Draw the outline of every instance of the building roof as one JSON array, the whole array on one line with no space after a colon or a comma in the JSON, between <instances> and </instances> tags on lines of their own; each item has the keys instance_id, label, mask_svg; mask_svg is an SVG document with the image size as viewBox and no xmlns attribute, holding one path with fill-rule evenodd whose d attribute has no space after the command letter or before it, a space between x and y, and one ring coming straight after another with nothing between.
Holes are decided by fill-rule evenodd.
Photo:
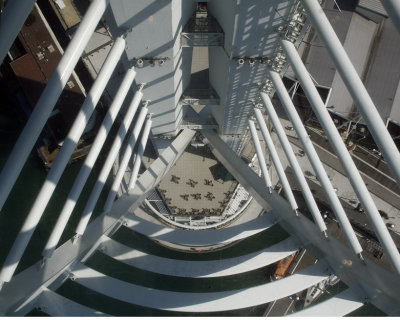
<instances>
[{"instance_id":1,"label":"building roof","mask_svg":"<svg viewBox=\"0 0 400 320\"><path fill-rule=\"evenodd\" d=\"M395 27L390 19L385 19L381 31L376 40L376 44L371 53L372 55L370 67L366 80L365 85L381 116L385 121L387 117L389 117L398 122L400 122L399 106L394 103L394 98L398 90L400 78L400 61L398 58L400 55L400 36Z\"/></svg>"},{"instance_id":2,"label":"building roof","mask_svg":"<svg viewBox=\"0 0 400 320\"><path fill-rule=\"evenodd\" d=\"M382 15L387 17L387 13L380 0L359 0L358 7L360 7Z\"/></svg>"}]
</instances>

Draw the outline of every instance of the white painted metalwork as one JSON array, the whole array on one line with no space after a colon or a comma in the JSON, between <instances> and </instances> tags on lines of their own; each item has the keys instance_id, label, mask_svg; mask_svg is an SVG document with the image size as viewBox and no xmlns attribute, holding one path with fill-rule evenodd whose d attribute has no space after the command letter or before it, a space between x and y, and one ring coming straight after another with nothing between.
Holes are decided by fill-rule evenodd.
<instances>
[{"instance_id":1,"label":"white painted metalwork","mask_svg":"<svg viewBox=\"0 0 400 320\"><path fill-rule=\"evenodd\" d=\"M287 40L282 40L281 42L289 60L313 109L321 124L329 141L340 161L370 221L384 249L397 273L400 274L400 255L393 240L390 235L388 230L380 215L376 206L362 178L349 153L337 129L313 83L293 44Z\"/></svg>"},{"instance_id":2,"label":"white painted metalwork","mask_svg":"<svg viewBox=\"0 0 400 320\"><path fill-rule=\"evenodd\" d=\"M253 141L256 151L260 168L267 188L269 193L273 192L272 191L272 185L265 159L257 133L255 126L253 121L249 120L248 122ZM292 193L292 196L289 201L293 207L293 211L297 209L297 205ZM285 184L285 191L290 190L290 186L291 185Z\"/></svg>"},{"instance_id":3,"label":"white painted metalwork","mask_svg":"<svg viewBox=\"0 0 400 320\"><path fill-rule=\"evenodd\" d=\"M341 43L319 4L318 0L301 0L302 5L306 10L319 37L324 43L342 78L346 86L353 98L375 141L383 155L396 181L400 186L400 154L394 142L386 128L384 123L371 98L356 71ZM389 1L383 3L388 5ZM398 15L399 11L394 14ZM397 3L396 7L400 6Z\"/></svg>"},{"instance_id":4,"label":"white painted metalwork","mask_svg":"<svg viewBox=\"0 0 400 320\"><path fill-rule=\"evenodd\" d=\"M129 195L124 195L117 200L115 205L110 212L102 214L89 224L85 233L78 241L80 245L74 245L71 240L66 242L56 249L53 255L45 261L45 264L41 261L14 276L10 283L5 283L2 291L0 291L0 311L6 313L19 302L30 296L42 286L46 286L58 276L62 274L67 267L72 263L80 260L85 253L92 248L102 235L107 235L119 225L123 216L138 208L145 198L145 194L154 188L165 175L170 167L173 166L182 153L192 140L195 133L193 130L184 129L168 148L163 151L158 159L153 162L148 170L140 176L137 186L131 191Z\"/></svg>"},{"instance_id":5,"label":"white painted metalwork","mask_svg":"<svg viewBox=\"0 0 400 320\"><path fill-rule=\"evenodd\" d=\"M260 109L254 109L255 114L265 141L271 154L272 160L273 160L279 176L283 175L284 178L287 179L283 168L273 142L270 134L261 113ZM302 173L300 168L300 172L303 179L300 178L300 183L303 194L314 220L321 232L323 232L326 236L326 231L327 229L314 198ZM273 121L276 131L282 133L283 129L279 121L276 116ZM266 94L261 94L264 100L268 99L269 101L264 101L265 104L270 103L269 98ZM296 162L298 168L299 167L298 163L296 159L292 159L292 162ZM268 109L272 108L272 104L270 104ZM290 146L286 146L291 150ZM294 156L293 152L292 150L293 158ZM274 110L271 114L275 112Z\"/></svg>"},{"instance_id":6,"label":"white painted metalwork","mask_svg":"<svg viewBox=\"0 0 400 320\"><path fill-rule=\"evenodd\" d=\"M148 110L147 108L142 108L133 129L132 133L130 133L128 140L128 144L125 150L119 165L118 171L114 178L114 180L105 203L103 209L104 211L108 212L111 208L113 204L118 191L119 186L120 186L130 159L132 155L134 148L136 144L141 130L147 114Z\"/></svg>"},{"instance_id":7,"label":"white painted metalwork","mask_svg":"<svg viewBox=\"0 0 400 320\"><path fill-rule=\"evenodd\" d=\"M67 314L71 317L108 317L109 315L99 311L90 308L66 298L59 294L46 288L44 288L43 292L39 298L37 304L41 307L42 311L51 316L59 317Z\"/></svg>"},{"instance_id":8,"label":"white painted metalwork","mask_svg":"<svg viewBox=\"0 0 400 320\"><path fill-rule=\"evenodd\" d=\"M128 190L133 189L136 183L138 174L142 160L144 151L145 150L148 139L150 133L152 122L150 117L149 119L147 119L143 130L141 138L136 155L134 161L133 165L130 179L128 187Z\"/></svg>"},{"instance_id":9,"label":"white painted metalwork","mask_svg":"<svg viewBox=\"0 0 400 320\"><path fill-rule=\"evenodd\" d=\"M306 153L315 172L331 204L339 202L335 191L331 183L319 157L306 131L302 122L278 73L269 69L268 74L269 78L271 79L286 112L295 129L298 136L303 145L305 153ZM356 254L361 254L362 248L358 240L344 211L339 209L335 212L343 231L352 248Z\"/></svg>"},{"instance_id":10,"label":"white painted metalwork","mask_svg":"<svg viewBox=\"0 0 400 320\"><path fill-rule=\"evenodd\" d=\"M321 260L317 265L302 271L296 275L280 281L251 288L225 292L199 293L180 293L158 290L131 285L121 281L115 280L105 275L78 264L75 270L80 283L86 284L93 289L112 297L131 303L136 303L151 307L170 310L199 312L200 311L223 311L246 307L275 300L304 289L311 284L318 283L332 271L339 274L350 287L350 289L332 299L305 311L305 315L321 312L325 313L327 309L335 311L334 315L355 309L361 305L362 297L368 297L377 307L384 306L383 310L388 310L389 315L399 313L398 300L398 294L396 290L400 285L400 278L389 271L381 268L370 261L362 261L355 258L359 244L351 242L353 235L352 230L342 230L350 240L351 250L331 236L328 240L323 238L320 231L326 226L320 224L316 225L301 215L294 219L290 204L274 192L266 194L264 181L260 178L230 149L223 142L215 132L208 131L204 134L214 147L213 152L244 187L268 213L251 222L222 230L201 231L197 232L182 230L176 230L157 225L150 226L150 222L139 219L132 215L126 221L131 228L134 222L135 224L133 229L146 235L162 241L170 241L174 242L178 239L183 245L203 245L214 244L219 241L226 243L242 239L266 229L277 223L278 218L281 225L302 243L310 252ZM96 245L107 237L100 239L101 235L108 234L116 230L122 222L122 217L136 209L144 200L145 196L162 178L189 143L195 133L185 129L179 135L175 144L164 152L160 156L140 178L136 184L137 172L134 176L134 171L139 170L141 159L147 138L143 132L142 136L144 140L141 155L139 151L136 157L130 183L132 185L127 194L122 194L120 198L113 203L114 197L111 192L107 203L111 203L109 212L105 212L88 226L84 234L80 237L75 238L77 245L73 245L72 241L68 241L55 251L53 256L12 278L10 283L5 284L3 292L0 292L0 311L10 314L12 308L22 301L32 304L31 296L41 292L41 298L38 302L45 304L43 310L53 314L68 312L68 315L97 315L96 311L68 300L45 288L51 284L56 287L66 275L61 273L73 263L81 260L84 254L89 251L88 255L96 250ZM20 162L15 165L11 164L3 168L3 172L0 180L0 211L7 198L12 186L17 178L25 160L48 116L64 85L59 85L61 78L67 81L70 75L60 74L56 76L57 81L52 83L53 93L48 87L39 101L37 108L41 103L45 105L36 115L24 131L19 140L20 150L16 149L10 157L9 162L13 159ZM183 262L182 265L186 265L185 274L191 276L196 272L200 276L237 274L256 267L258 262L261 266L273 259L278 259L287 253L278 245L270 249L276 250L262 257L252 257L248 255L225 261L220 261L214 263L207 261L195 266L193 262ZM293 2L282 11L292 12L292 6L296 6L295 15L287 20L287 14L282 15L279 11L279 4L275 11L282 19L282 26L286 31L287 35L298 44L300 31L305 32L303 15L304 11L297 11L299 2ZM168 273L172 275L179 275L172 260L156 257L152 257L151 270ZM241 128L232 125L232 111L227 115L225 111L219 114L216 110L214 115L218 116L219 123L224 122L228 123L222 131L230 127L236 133L243 133ZM280 71L286 65L286 59L280 50L276 51L276 45L269 41L264 42L277 54L272 60ZM248 8L244 5L237 5L241 10L230 12L228 7L223 6L223 15L219 15L219 19L229 18L233 14L241 17ZM399 182L400 170L397 168L399 157L394 151L386 148L386 155L393 156L390 163L391 169L396 171L395 175ZM247 106L240 105L240 116L235 118L246 121L252 100L251 96L247 101ZM237 22L241 22L236 18L232 21L233 29L229 29L229 24L224 21L224 27L236 34L233 44L242 37L241 31L236 30ZM120 181L125 170L124 166L129 160L129 156L126 156L114 182L116 188L120 185ZM89 203L95 204L97 200L96 192L100 193L102 185L96 184L95 188L87 205L88 211L92 210ZM16 12L16 21L11 21L10 23L13 33L16 25L21 23L21 16L27 13L21 4L21 12ZM121 258L125 261L137 258L136 253L126 248ZM147 73L153 73L157 75L152 80L166 78L162 75L157 74L158 66L153 65L152 70L146 69ZM233 98L232 91L221 90L225 94L220 100L228 102L228 97ZM158 117L155 127L165 126L166 117ZM378 123L376 131L384 144L387 137L386 133L381 134ZM234 137L230 139L231 146L245 143ZM222 60L218 60L219 72L212 71L218 75L223 75ZM157 9L153 6L151 11L157 16L162 11L157 4ZM395 19L399 17L400 8L392 9ZM272 32L268 37L275 37L275 43L280 42L276 32ZM219 0L210 1L210 7L214 5L215 10L219 5ZM337 197L332 190L333 186L329 185L331 194L329 196L338 201ZM91 211L83 219L87 219L83 228L82 234L90 218ZM226 46L228 51L237 50L227 41ZM129 7L124 0L120 8L128 11ZM339 223L349 223L346 217L340 216ZM108 0L94 0L93 3L103 3L107 6ZM247 92L247 88L238 81L234 81L235 86L237 82L244 89L240 92ZM46 206L47 201L39 201L44 198L37 197L36 202L42 202L42 206ZM307 186L303 173L299 172L295 177L302 178ZM362 91L357 91L359 100L355 99L358 103L362 98ZM364 105L365 113L369 112L368 100ZM175 64L182 54L176 54L173 59ZM392 0L381 0L387 3L399 6ZM254 31L258 28L259 20L255 19ZM181 94L180 89L174 86L175 94ZM66 74L73 67L65 65ZM324 259L326 258L333 270L330 270ZM252 63L252 68L258 68L258 59L256 64ZM257 32L250 32L250 38L259 33ZM5 33L1 31L5 24L0 24L0 34ZM124 28L128 27L131 22L123 23ZM312 0L302 0L303 3L312 3ZM182 75L185 74L185 67L182 63ZM272 17L267 14L265 17L267 22ZM137 140L139 131L132 136ZM43 122L39 120L37 114L44 118ZM153 85L150 94L157 90ZM53 170L58 172L57 167L62 165L57 164ZM315 211L317 218L321 218L319 212ZM182 11L190 12L182 5ZM359 90L357 82L352 86ZM16 155L21 155L23 160L17 159ZM309 202L314 201L311 192ZM87 177L77 184L85 183ZM269 4L269 9L278 4ZM22 0L14 0L14 5ZM78 58L74 56L72 60L76 62ZM235 92L237 98L243 96ZM208 268L212 269L211 273L207 274ZM23 4L29 6L30 0ZM7 5L12 9L10 0ZM5 171L12 169L9 175ZM50 304L50 308L46 309L46 304ZM85 32L96 25L91 25ZM375 209L373 218L377 218L376 214ZM250 81L257 82L256 77ZM229 106L236 105L230 101ZM54 191L57 180L52 187ZM120 30L113 34L121 34ZM133 50L129 50L128 58ZM258 121L264 125L263 119ZM171 18L179 17L180 13ZM171 123L174 123L172 113ZM370 117L370 122L376 119ZM60 161L65 161L64 155ZM5 185L3 189L3 174ZM129 13L125 15L129 20ZM154 19L147 19L148 23ZM258 118L262 118L261 111ZM101 176L98 181L103 182ZM117 11L117 16L122 13ZM52 246L57 245L57 240ZM180 11L174 9L174 13ZM125 28L122 32L128 32ZM251 94L257 94L256 90ZM253 122L253 130L256 134ZM29 132L34 135L31 138ZM123 138L120 138L121 146ZM311 142L307 141L310 145L312 150ZM82 25L78 32L83 29ZM142 35L141 31L136 34ZM229 87L231 82L232 77L229 81ZM92 4L91 9L96 5ZM249 62L254 58L250 57ZM259 72L252 72L254 75ZM95 157L99 154L100 148ZM153 47L150 51L154 52ZM26 143L23 141L25 136ZM66 145L65 150L69 149ZM305 189L309 190L308 185ZM83 279L78 277L82 275ZM124 129L128 130L129 126ZM187 3L183 0L182 3Z\"/></svg>"},{"instance_id":11,"label":"white painted metalwork","mask_svg":"<svg viewBox=\"0 0 400 320\"><path fill-rule=\"evenodd\" d=\"M273 245L251 253L232 258L203 261L180 260L161 257L143 252L137 249L133 249L109 238L105 237L100 250L105 254L128 265L144 270L161 274L180 277L195 278L202 278L230 276L258 269L274 263L290 255L300 249L299 245L294 238L290 237Z\"/></svg>"},{"instance_id":12,"label":"white painted metalwork","mask_svg":"<svg viewBox=\"0 0 400 320\"><path fill-rule=\"evenodd\" d=\"M392 20L398 31L400 34L400 2L397 0L381 0L382 5L384 6L387 13Z\"/></svg>"},{"instance_id":13,"label":"white painted metalwork","mask_svg":"<svg viewBox=\"0 0 400 320\"><path fill-rule=\"evenodd\" d=\"M126 114L116 136L108 154L104 164L90 195L85 207L78 225L76 229L76 237L80 237L84 232L92 214L98 199L107 179L110 171L116 158L123 141L128 131L132 121L143 95L142 90L143 86L141 86L134 96Z\"/></svg>"},{"instance_id":14,"label":"white painted metalwork","mask_svg":"<svg viewBox=\"0 0 400 320\"><path fill-rule=\"evenodd\" d=\"M8 1L4 9L1 13L0 26L0 64L2 64L3 60L7 54L10 48L18 34L24 23L26 19L32 10L36 1L37 0L14 0L12 1Z\"/></svg>"},{"instance_id":15,"label":"white painted metalwork","mask_svg":"<svg viewBox=\"0 0 400 320\"><path fill-rule=\"evenodd\" d=\"M123 38L118 38L115 42L113 48L110 52L97 78L85 100L61 148L31 209L4 264L0 274L0 282L9 282L37 226L63 172L80 137L88 122L90 117L94 110L115 68L125 47L125 42Z\"/></svg>"},{"instance_id":16,"label":"white painted metalwork","mask_svg":"<svg viewBox=\"0 0 400 320\"><path fill-rule=\"evenodd\" d=\"M347 289L323 302L318 303L302 310L287 316L296 317L313 317L319 315L326 317L341 317L346 315L353 311L354 311L363 306L364 304L365 293L361 286L358 285Z\"/></svg>"},{"instance_id":17,"label":"white painted metalwork","mask_svg":"<svg viewBox=\"0 0 400 320\"><path fill-rule=\"evenodd\" d=\"M105 141L115 120L135 77L136 73L133 69L129 69L125 75L113 101L105 117L94 141L92 145L89 153L86 157L82 166L76 178L58 219L42 253L43 257L48 258L51 256L62 234L79 197L94 165Z\"/></svg>"},{"instance_id":18,"label":"white painted metalwork","mask_svg":"<svg viewBox=\"0 0 400 320\"><path fill-rule=\"evenodd\" d=\"M252 199L252 198L246 190L239 183L236 188L223 213L223 216L236 216L241 214L247 207L250 203Z\"/></svg>"},{"instance_id":19,"label":"white painted metalwork","mask_svg":"<svg viewBox=\"0 0 400 320\"><path fill-rule=\"evenodd\" d=\"M122 301L152 308L175 311L188 312L214 312L239 309L258 305L270 302L287 296L303 290L327 278L329 269L325 261L321 260L318 263L284 279L249 288L229 291L197 293L179 292L167 291L144 287L128 283L105 275L99 272L89 268L82 264L77 264L72 271L76 278L76 282L95 291ZM151 299L148 298L151 293Z\"/></svg>"},{"instance_id":20,"label":"white painted metalwork","mask_svg":"<svg viewBox=\"0 0 400 320\"><path fill-rule=\"evenodd\" d=\"M24 164L48 118L63 89L70 77L73 70L107 6L109 0L95 0L90 5L73 38L69 44L56 69L53 73L48 83L34 109L27 123L19 137L15 145L13 150L1 172L0 179L0 211L3 206L10 192L22 169Z\"/></svg>"},{"instance_id":21,"label":"white painted metalwork","mask_svg":"<svg viewBox=\"0 0 400 320\"><path fill-rule=\"evenodd\" d=\"M238 210L227 217L223 216L206 216L202 219L198 220L192 220L190 216L172 216L172 220L170 213L163 212L163 207L159 203L164 201L159 197L160 200L154 200L150 202L147 198L145 201L145 203L150 211L157 216L168 225L172 225L178 228L184 228L187 230L204 230L212 228L221 228L227 226L235 220L246 208L252 198L250 197L244 205ZM158 210L153 207L152 203L154 203ZM183 224L186 222L188 225ZM246 192L247 196L249 194Z\"/></svg>"},{"instance_id":22,"label":"white painted metalwork","mask_svg":"<svg viewBox=\"0 0 400 320\"><path fill-rule=\"evenodd\" d=\"M316 225L307 218L301 215L294 219L289 203L281 197L275 193L269 194L264 192L264 184L261 178L245 164L241 158L231 150L227 144L223 142L216 132L210 131L203 131L202 133L212 146L213 153L217 158L237 180L241 184L245 187L258 203L266 209L271 206L271 213L282 219L278 222L293 235L298 236L304 244L311 244L311 249L320 257L329 257L329 263L342 281L351 286L361 283L367 292L369 298L373 304L390 315L396 315L400 314L400 309L398 301L398 287L400 287L400 277L368 260L364 260L358 259L353 249L333 237L325 238L318 229Z\"/></svg>"},{"instance_id":23,"label":"white painted metalwork","mask_svg":"<svg viewBox=\"0 0 400 320\"><path fill-rule=\"evenodd\" d=\"M184 230L175 228L167 227L164 225L157 225L141 218L130 215L125 217L126 226L136 232L156 240L170 242L182 245L191 246L203 246L227 243L231 243L235 241L244 239L263 231L277 224L277 220L271 213L266 213L261 216L248 222L242 224L220 229L200 228L200 227L194 232L191 230Z\"/></svg>"},{"instance_id":24,"label":"white painted metalwork","mask_svg":"<svg viewBox=\"0 0 400 320\"><path fill-rule=\"evenodd\" d=\"M267 133L262 130L267 128L264 128L260 126L260 128L267 146L270 155L274 164L281 183L286 196L291 206L293 211L297 214L298 207L290 185L280 161L272 142L272 140L268 140L270 137ZM248 121L251 133L252 133L253 141L257 139L260 150L261 148L254 123L251 119ZM259 163L261 161L265 162L265 158L259 159Z\"/></svg>"}]
</instances>

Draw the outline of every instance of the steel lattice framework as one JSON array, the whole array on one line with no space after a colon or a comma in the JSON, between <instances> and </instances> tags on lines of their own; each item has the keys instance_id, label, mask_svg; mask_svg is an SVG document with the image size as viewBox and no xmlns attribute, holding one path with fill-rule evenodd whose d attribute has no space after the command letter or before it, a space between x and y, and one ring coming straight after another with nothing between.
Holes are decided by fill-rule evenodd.
<instances>
[{"instance_id":1,"label":"steel lattice framework","mask_svg":"<svg viewBox=\"0 0 400 320\"><path fill-rule=\"evenodd\" d=\"M104 13L115 41L73 124L1 269L0 312L6 315L24 315L37 305L50 315L107 315L77 301L73 301L55 291L68 278L86 288L124 303L174 312L219 312L253 307L290 296L328 279L335 273L349 288L324 302L308 308L294 315L345 315L370 302L389 315L399 315L400 254L312 79L296 50L310 23L323 41L343 80L385 159L395 180L400 185L400 154L376 108L317 0L286 1L282 0L245 2L212 0L207 3L212 14L196 25L195 2L180 0L157 1L137 0L93 0L48 83L0 174L0 210L6 201L40 133L98 23ZM156 224L133 215L171 168L194 138L197 129L214 154L265 212L256 219L232 227L185 230L178 223ZM165 275L195 279L232 276L270 265L305 247L319 262L284 279L237 290L197 293L188 293L150 288L130 283L92 268L86 262L94 253L107 255L127 267L134 267ZM362 247L281 78L289 67L293 70L353 188L390 263L390 271L363 257ZM19 274L14 274L74 149L119 62L125 69L123 78L60 214L42 253L43 259ZM181 261L144 253L117 242L111 237L122 227L170 246L182 248L205 247L219 248L275 228L278 224L290 234L289 238L251 254L219 261ZM191 49L196 45L210 46L210 82L218 97L206 126L199 124L190 129L183 118L184 92L190 81ZM326 224L279 119L272 98L275 93L289 118L335 215L346 243L329 234ZM8 1L1 15L0 30L0 60L4 58L35 3L31 0ZM73 238L56 248L89 175L101 151L106 159L84 209ZM270 121L297 180L312 218L308 219L301 213L288 180L266 122L266 118ZM151 130L153 135L168 134L175 138L143 174L137 176ZM261 177L241 159L237 151L243 138L251 136L262 173ZM119 153L121 159L101 215L89 223L92 213ZM259 127L287 199L274 191L256 127ZM124 115L120 115L120 126L111 147L105 151L101 149L129 93L136 86ZM381 0L400 33L400 8L396 0Z\"/></svg>"}]
</instances>

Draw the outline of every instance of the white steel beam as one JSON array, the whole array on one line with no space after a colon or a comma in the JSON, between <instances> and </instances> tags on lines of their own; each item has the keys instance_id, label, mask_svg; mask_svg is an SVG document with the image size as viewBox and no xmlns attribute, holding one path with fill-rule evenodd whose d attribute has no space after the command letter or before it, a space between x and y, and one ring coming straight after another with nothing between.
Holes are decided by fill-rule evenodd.
<instances>
[{"instance_id":1,"label":"white steel beam","mask_svg":"<svg viewBox=\"0 0 400 320\"><path fill-rule=\"evenodd\" d=\"M400 186L400 154L394 142L386 128L384 123L377 109L362 82L341 43L323 11L318 0L301 0L302 5L306 10L319 36L324 43L342 78L346 86L353 98L375 141L383 155L396 181ZM396 0L396 7L399 7L399 1Z\"/></svg>"},{"instance_id":2,"label":"white steel beam","mask_svg":"<svg viewBox=\"0 0 400 320\"><path fill-rule=\"evenodd\" d=\"M151 119L149 118L146 122L142 134L140 142L138 148L136 156L134 160L133 166L129 183L128 187L128 191L134 188L136 183L138 174L144 153L150 132L152 123Z\"/></svg>"},{"instance_id":3,"label":"white steel beam","mask_svg":"<svg viewBox=\"0 0 400 320\"><path fill-rule=\"evenodd\" d=\"M62 91L70 77L73 70L104 12L108 4L109 0L94 0L89 7L74 36L51 77L46 87L40 97L28 121L18 139L6 163L1 172L0 179L0 210L1 210L30 153ZM8 1L11 3L15 1Z\"/></svg>"},{"instance_id":4,"label":"white steel beam","mask_svg":"<svg viewBox=\"0 0 400 320\"><path fill-rule=\"evenodd\" d=\"M3 314L7 314L12 311L15 306L22 301L24 301L40 288L42 285L46 286L55 279L66 268L72 263L81 259L84 254L100 239L102 235L111 233L120 224L121 218L127 215L140 206L145 198L147 193L155 187L173 165L192 140L195 134L193 130L185 129L176 137L169 148L164 150L161 154L140 177L136 186L129 194L124 194L118 199L110 212L102 214L89 224L88 229L85 233L79 240L79 245L74 245L71 239L56 249L52 257L45 261L45 265L40 261L13 277L10 283L5 283L2 291L0 291L0 309Z\"/></svg>"},{"instance_id":5,"label":"white steel beam","mask_svg":"<svg viewBox=\"0 0 400 320\"><path fill-rule=\"evenodd\" d=\"M107 314L94 309L92 309L67 298L57 293L46 288L44 288L43 292L40 297L36 305L41 305L47 315L54 317L111 317Z\"/></svg>"},{"instance_id":6,"label":"white steel beam","mask_svg":"<svg viewBox=\"0 0 400 320\"><path fill-rule=\"evenodd\" d=\"M7 54L10 48L18 34L24 23L26 19L32 10L36 0L14 0L12 1L8 1L4 9L1 13L0 26L0 64L2 64L3 60Z\"/></svg>"},{"instance_id":7,"label":"white steel beam","mask_svg":"<svg viewBox=\"0 0 400 320\"><path fill-rule=\"evenodd\" d=\"M252 307L286 297L297 292L304 290L328 278L329 268L325 260L320 260L319 262L285 278L249 288L226 291L189 293L185 292L178 292L149 288L129 283L106 275L88 267L82 264L76 264L75 269L71 270L76 278L76 282L85 287L118 300L133 304L151 308L182 312L218 312Z\"/></svg>"},{"instance_id":8,"label":"white steel beam","mask_svg":"<svg viewBox=\"0 0 400 320\"><path fill-rule=\"evenodd\" d=\"M308 157L313 168L331 204L334 203L338 207L342 207L337 204L338 201L340 203L321 161L306 131L302 122L278 73L269 69L268 74L278 94L284 108L292 123ZM343 232L348 240L350 245L356 254L360 255L362 251L362 248L344 211L339 209L340 210L335 211L336 214Z\"/></svg>"},{"instance_id":9,"label":"white steel beam","mask_svg":"<svg viewBox=\"0 0 400 320\"><path fill-rule=\"evenodd\" d=\"M396 0L381 0L381 2L392 21L396 27L399 33L400 33L400 1Z\"/></svg>"},{"instance_id":10,"label":"white steel beam","mask_svg":"<svg viewBox=\"0 0 400 320\"><path fill-rule=\"evenodd\" d=\"M377 265L368 259L362 260L358 258L351 247L334 237L325 238L314 223L301 214L294 219L289 203L273 191L271 194L265 193L263 180L253 171L245 163L218 135L215 131L207 130L202 130L202 134L211 144L213 153L217 158L237 180L256 200L266 210L280 218L279 224L292 235L298 237L306 249L319 259L326 258L336 275L351 288L361 282L366 292L366 298L379 308L388 314L399 315L399 300L398 289L400 285L400 277L389 270ZM140 224L136 228L140 230Z\"/></svg>"},{"instance_id":11,"label":"white steel beam","mask_svg":"<svg viewBox=\"0 0 400 320\"><path fill-rule=\"evenodd\" d=\"M263 129L267 129L260 126L262 133L267 144L267 147L271 156L273 162L281 183L286 196L287 197L293 211L297 214L298 206L292 191L292 189L281 164L271 139L270 142ZM258 139L257 132L253 120L248 120L249 125L250 129L254 142L256 139L262 156L262 152L259 140ZM265 159L260 159L259 157L259 161L265 161Z\"/></svg>"},{"instance_id":12,"label":"white steel beam","mask_svg":"<svg viewBox=\"0 0 400 320\"><path fill-rule=\"evenodd\" d=\"M10 281L27 246L36 228L64 170L78 141L92 114L125 48L125 41L121 36L115 42L102 67L98 76L84 102L61 148L31 209L11 249L0 273L0 282L6 282Z\"/></svg>"},{"instance_id":13,"label":"white steel beam","mask_svg":"<svg viewBox=\"0 0 400 320\"><path fill-rule=\"evenodd\" d=\"M380 215L376 206L361 176L348 151L344 143L317 90L293 44L287 40L282 40L281 43L284 50L296 75L300 82L305 94L321 124L329 141L340 161L370 221L378 237L396 272L400 274L400 255L394 242L390 235L388 230Z\"/></svg>"},{"instance_id":14,"label":"white steel beam","mask_svg":"<svg viewBox=\"0 0 400 320\"><path fill-rule=\"evenodd\" d=\"M155 273L172 276L192 278L210 278L230 276L258 269L275 263L299 250L301 246L294 237L290 237L275 244L261 249L255 252L231 258L202 261L189 260L181 260L162 257L146 253L130 246L126 246L110 238L104 236L102 243L102 252L107 255L127 265L144 270Z\"/></svg>"},{"instance_id":15,"label":"white steel beam","mask_svg":"<svg viewBox=\"0 0 400 320\"><path fill-rule=\"evenodd\" d=\"M128 144L125 150L116 175L103 208L104 211L107 212L110 210L114 202L116 196L118 192L118 189L121 184L123 178L134 148L137 142L139 135L144 123L148 109L143 107L134 126L133 131L130 135L128 140Z\"/></svg>"},{"instance_id":16,"label":"white steel beam","mask_svg":"<svg viewBox=\"0 0 400 320\"><path fill-rule=\"evenodd\" d=\"M320 230L326 237L326 231L327 229L311 191L306 181L299 165L285 134L270 100L268 96L264 92L262 95L263 100L269 100L263 102L270 105L268 109L272 109L270 118L273 124L280 140L286 139L287 144L283 147L286 154L290 154L291 158L288 157L290 164L297 169L293 169L298 180L306 202L315 222ZM282 174L286 176L280 161L270 134L263 118L261 111L258 109L254 109L255 115L260 126L260 128L271 154L273 160L276 167L278 166ZM275 115L274 120L272 120L273 115ZM284 138L280 137L279 136L280 135L284 136Z\"/></svg>"},{"instance_id":17,"label":"white steel beam","mask_svg":"<svg viewBox=\"0 0 400 320\"><path fill-rule=\"evenodd\" d=\"M241 224L219 229L205 229L193 231L180 229L158 224L148 221L133 214L125 217L125 226L135 232L155 240L173 243L188 246L208 246L218 244L229 244L246 238L266 230L276 225L278 221L276 217L271 213L266 213L254 219ZM263 187L261 196L270 196L275 194L273 193L269 194L265 192L265 187ZM262 179L258 175L247 166L247 167L255 176L259 178L263 185ZM290 207L286 200L282 198L275 193L288 207ZM265 211L270 210L267 204L264 207ZM115 211L113 206L112 211ZM142 180L140 176L139 181Z\"/></svg>"},{"instance_id":18,"label":"white steel beam","mask_svg":"<svg viewBox=\"0 0 400 320\"><path fill-rule=\"evenodd\" d=\"M143 95L142 90L141 92L142 86L136 93L130 105L122 123L114 140L106 159L104 164L90 195L87 203L82 214L78 225L76 229L76 239L83 235L84 232L89 221L101 192L104 186L110 171L121 147L123 141L128 131L132 121ZM146 108L145 105L142 109Z\"/></svg>"},{"instance_id":19,"label":"white steel beam","mask_svg":"<svg viewBox=\"0 0 400 320\"><path fill-rule=\"evenodd\" d=\"M327 317L342 317L360 308L364 305L366 294L361 285L356 285L356 286L349 288L338 294L322 302L318 302L306 308L287 316L291 317L312 317L316 316Z\"/></svg>"},{"instance_id":20,"label":"white steel beam","mask_svg":"<svg viewBox=\"0 0 400 320\"><path fill-rule=\"evenodd\" d=\"M76 178L57 221L42 253L43 257L48 258L52 255L59 241L72 212L94 165L105 141L118 114L118 113L135 77L136 73L133 69L129 69L126 74L106 115L92 145L89 153L85 158L84 162Z\"/></svg>"},{"instance_id":21,"label":"white steel beam","mask_svg":"<svg viewBox=\"0 0 400 320\"><path fill-rule=\"evenodd\" d=\"M265 159L257 133L254 123L252 120L248 120L249 127L254 145L255 147L258 160L265 183L269 193L271 193L272 189L272 185ZM289 192L289 201L294 211L298 208L289 184L285 184L284 186L285 192ZM291 193L291 197L290 198L290 193Z\"/></svg>"}]
</instances>

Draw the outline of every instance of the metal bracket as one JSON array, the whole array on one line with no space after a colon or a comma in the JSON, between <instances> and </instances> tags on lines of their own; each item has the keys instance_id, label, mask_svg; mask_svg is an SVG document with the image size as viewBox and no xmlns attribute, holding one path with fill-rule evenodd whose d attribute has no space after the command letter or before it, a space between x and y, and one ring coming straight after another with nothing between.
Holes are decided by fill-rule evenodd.
<instances>
[{"instance_id":1,"label":"metal bracket","mask_svg":"<svg viewBox=\"0 0 400 320\"><path fill-rule=\"evenodd\" d=\"M136 67L140 68L148 66L152 66L153 67L157 64L161 67L165 64L167 60L171 60L167 57L137 57L132 60L132 65L136 66Z\"/></svg>"}]
</instances>

